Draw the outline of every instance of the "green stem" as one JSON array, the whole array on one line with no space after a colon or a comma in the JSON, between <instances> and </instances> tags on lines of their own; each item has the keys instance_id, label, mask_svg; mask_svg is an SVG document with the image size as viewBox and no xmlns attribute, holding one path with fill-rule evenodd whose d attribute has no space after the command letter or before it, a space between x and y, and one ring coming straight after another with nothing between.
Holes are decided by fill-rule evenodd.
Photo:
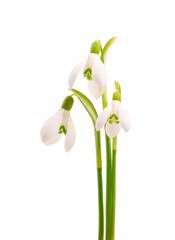
<instances>
[{"instance_id":1,"label":"green stem","mask_svg":"<svg viewBox=\"0 0 175 240\"><path fill-rule=\"evenodd\" d=\"M109 137L108 137L106 133L105 132L106 148L106 240L109 240L110 238L111 217L111 141ZM105 87L105 91L102 96L102 101L103 109L107 107L108 106L107 97L107 90Z\"/></svg>"},{"instance_id":2,"label":"green stem","mask_svg":"<svg viewBox=\"0 0 175 240\"><path fill-rule=\"evenodd\" d=\"M110 139L106 134L105 138L106 136L106 240L109 240L110 238L111 219L111 141Z\"/></svg>"},{"instance_id":3,"label":"green stem","mask_svg":"<svg viewBox=\"0 0 175 240\"><path fill-rule=\"evenodd\" d=\"M108 137L106 133L105 132L106 148L106 240L109 240L110 238L111 217L111 141L109 137ZM103 109L107 107L108 106L107 97L107 90L105 87L105 90L102 96L102 101Z\"/></svg>"},{"instance_id":4,"label":"green stem","mask_svg":"<svg viewBox=\"0 0 175 240\"><path fill-rule=\"evenodd\" d=\"M101 146L100 131L96 131L95 124L98 115L94 106L90 100L82 93L79 91L75 89L71 89L71 91L74 93L71 95L75 95L80 101L84 107L87 111L92 120L94 127L95 140L96 152L97 171L98 192L99 213L99 227L98 240L103 240L104 234L104 216L103 197L103 191L102 172L102 165Z\"/></svg>"},{"instance_id":5,"label":"green stem","mask_svg":"<svg viewBox=\"0 0 175 240\"><path fill-rule=\"evenodd\" d=\"M107 88L105 85L105 90L102 96L102 103L103 109L107 107L108 106L107 95Z\"/></svg>"},{"instance_id":6,"label":"green stem","mask_svg":"<svg viewBox=\"0 0 175 240\"><path fill-rule=\"evenodd\" d=\"M105 132L106 148L106 235L105 239L108 240L110 240L110 236L111 220L111 141L109 137L108 137L106 133ZM102 103L103 109L107 107L108 106L107 95L107 89L105 86L105 90L102 96ZM101 49L101 60L104 64L105 62L104 56L106 51L103 51L103 49ZM107 51L107 48L106 49Z\"/></svg>"},{"instance_id":7,"label":"green stem","mask_svg":"<svg viewBox=\"0 0 175 240\"><path fill-rule=\"evenodd\" d=\"M117 146L117 135L114 139L113 137L112 150L112 179L111 177L112 183L112 197L111 202L112 200L111 209L111 231L110 240L114 240L115 238L115 205L116 189L116 162Z\"/></svg>"},{"instance_id":8,"label":"green stem","mask_svg":"<svg viewBox=\"0 0 175 240\"><path fill-rule=\"evenodd\" d=\"M98 196L99 214L99 227L98 240L103 240L104 234L104 217L103 200L103 190L102 173L102 163L101 150L101 146L100 131L96 131L95 127L94 129L95 138L96 152L97 169L97 173L98 189Z\"/></svg>"}]
</instances>

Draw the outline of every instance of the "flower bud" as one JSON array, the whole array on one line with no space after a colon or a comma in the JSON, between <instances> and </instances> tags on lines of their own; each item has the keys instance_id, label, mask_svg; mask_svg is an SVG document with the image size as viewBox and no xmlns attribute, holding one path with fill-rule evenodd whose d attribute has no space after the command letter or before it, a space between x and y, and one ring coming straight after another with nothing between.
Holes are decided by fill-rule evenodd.
<instances>
[{"instance_id":1,"label":"flower bud","mask_svg":"<svg viewBox=\"0 0 175 240\"><path fill-rule=\"evenodd\" d=\"M66 110L70 111L73 105L74 101L73 97L71 96L67 96L64 100L61 107L62 108Z\"/></svg>"},{"instance_id":2,"label":"flower bud","mask_svg":"<svg viewBox=\"0 0 175 240\"><path fill-rule=\"evenodd\" d=\"M91 45L90 53L92 53L99 54L101 50L102 47L101 44L100 40L96 40L98 41L94 41Z\"/></svg>"},{"instance_id":3,"label":"flower bud","mask_svg":"<svg viewBox=\"0 0 175 240\"><path fill-rule=\"evenodd\" d=\"M116 100L121 102L121 94L118 90L113 93L113 97L112 100Z\"/></svg>"}]
</instances>

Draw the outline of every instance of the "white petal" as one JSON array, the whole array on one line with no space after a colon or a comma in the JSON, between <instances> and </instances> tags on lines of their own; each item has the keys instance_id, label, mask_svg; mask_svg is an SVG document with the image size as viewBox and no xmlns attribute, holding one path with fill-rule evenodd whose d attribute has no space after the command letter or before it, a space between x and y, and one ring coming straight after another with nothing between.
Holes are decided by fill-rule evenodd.
<instances>
[{"instance_id":1,"label":"white petal","mask_svg":"<svg viewBox=\"0 0 175 240\"><path fill-rule=\"evenodd\" d=\"M93 65L92 74L92 78L99 87L100 88L105 88L105 87L107 80L107 73L105 65L104 65L100 59L99 55L97 59L96 57L94 64Z\"/></svg>"},{"instance_id":2,"label":"white petal","mask_svg":"<svg viewBox=\"0 0 175 240\"><path fill-rule=\"evenodd\" d=\"M63 125L67 131L68 128L68 124L70 117L70 111L63 109L62 118L61 125Z\"/></svg>"},{"instance_id":3,"label":"white petal","mask_svg":"<svg viewBox=\"0 0 175 240\"><path fill-rule=\"evenodd\" d=\"M92 70L94 64L96 60L96 58L99 58L99 55L97 54L91 53L86 60L84 68L84 71L89 68Z\"/></svg>"},{"instance_id":4,"label":"white petal","mask_svg":"<svg viewBox=\"0 0 175 240\"><path fill-rule=\"evenodd\" d=\"M104 109L99 115L96 121L96 125L95 126L97 131L99 131L105 124L108 118L111 111L111 105L110 105Z\"/></svg>"},{"instance_id":5,"label":"white petal","mask_svg":"<svg viewBox=\"0 0 175 240\"><path fill-rule=\"evenodd\" d=\"M114 123L110 124L111 123L107 122L106 127L106 133L111 139L115 137L119 132L121 128L121 125L119 124Z\"/></svg>"},{"instance_id":6,"label":"white petal","mask_svg":"<svg viewBox=\"0 0 175 240\"><path fill-rule=\"evenodd\" d=\"M100 89L98 85L92 80L88 80L88 89L92 96L97 99L101 96L102 96L103 92L104 94L105 88L105 86L102 90L102 88Z\"/></svg>"},{"instance_id":7,"label":"white petal","mask_svg":"<svg viewBox=\"0 0 175 240\"><path fill-rule=\"evenodd\" d=\"M72 88L79 73L84 65L86 61L86 59L84 60L75 66L70 75L68 81L69 88Z\"/></svg>"},{"instance_id":8,"label":"white petal","mask_svg":"<svg viewBox=\"0 0 175 240\"><path fill-rule=\"evenodd\" d=\"M119 108L121 103L119 102L121 101L113 100L112 101L112 108L111 115L114 114L119 117Z\"/></svg>"},{"instance_id":9,"label":"white petal","mask_svg":"<svg viewBox=\"0 0 175 240\"><path fill-rule=\"evenodd\" d=\"M68 128L66 136L64 145L66 153L67 152L68 152L73 146L75 142L76 136L76 131L72 120L70 116L68 124Z\"/></svg>"},{"instance_id":10,"label":"white petal","mask_svg":"<svg viewBox=\"0 0 175 240\"><path fill-rule=\"evenodd\" d=\"M45 145L50 145L55 143L60 139L61 135L61 134L58 133L59 129L62 119L63 113L63 109L60 109L60 110L46 121L41 129L40 134L41 139Z\"/></svg>"},{"instance_id":11,"label":"white petal","mask_svg":"<svg viewBox=\"0 0 175 240\"><path fill-rule=\"evenodd\" d=\"M119 120L122 127L125 131L125 132L129 131L130 127L131 127L131 123L130 118L128 114L121 103L120 102L119 109Z\"/></svg>"}]
</instances>

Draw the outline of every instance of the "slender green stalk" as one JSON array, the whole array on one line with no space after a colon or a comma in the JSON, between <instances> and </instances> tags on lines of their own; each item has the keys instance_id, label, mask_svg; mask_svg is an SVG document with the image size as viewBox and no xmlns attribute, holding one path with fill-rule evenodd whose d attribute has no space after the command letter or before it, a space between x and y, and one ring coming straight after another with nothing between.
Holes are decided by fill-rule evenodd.
<instances>
[{"instance_id":1,"label":"slender green stalk","mask_svg":"<svg viewBox=\"0 0 175 240\"><path fill-rule=\"evenodd\" d=\"M106 148L106 240L109 240L110 238L111 217L111 141L109 137L108 137L106 133L105 132ZM105 87L105 90L102 96L102 101L103 109L107 107L108 106L107 97L107 90Z\"/></svg>"},{"instance_id":2,"label":"slender green stalk","mask_svg":"<svg viewBox=\"0 0 175 240\"><path fill-rule=\"evenodd\" d=\"M110 236L111 220L111 141L109 137L108 137L106 133L105 132L106 150L106 234L105 238L106 240L110 240ZM107 89L105 86L105 90L102 96L102 103L103 109L107 107L108 106L107 93ZM101 60L104 64L105 62L104 56L107 49L107 47L105 51L104 52L102 48L101 51Z\"/></svg>"},{"instance_id":3,"label":"slender green stalk","mask_svg":"<svg viewBox=\"0 0 175 240\"><path fill-rule=\"evenodd\" d=\"M98 196L99 212L99 227L98 240L103 240L104 236L104 216L103 201L103 190L102 175L102 168L97 168L98 185Z\"/></svg>"},{"instance_id":4,"label":"slender green stalk","mask_svg":"<svg viewBox=\"0 0 175 240\"><path fill-rule=\"evenodd\" d=\"M110 238L111 219L111 141L110 139L106 134L105 138L106 136L106 240L109 240Z\"/></svg>"},{"instance_id":5,"label":"slender green stalk","mask_svg":"<svg viewBox=\"0 0 175 240\"><path fill-rule=\"evenodd\" d=\"M103 200L103 190L102 173L102 163L101 150L101 146L100 131L96 131L96 130L94 127L95 138L96 152L97 168L97 172L98 190L98 196L99 214L99 227L98 240L103 240L104 234L104 217Z\"/></svg>"},{"instance_id":6,"label":"slender green stalk","mask_svg":"<svg viewBox=\"0 0 175 240\"><path fill-rule=\"evenodd\" d=\"M90 100L82 93L79 91L75 89L71 89L71 91L74 93L71 95L75 95L80 101L90 116L94 126L95 141L96 151L97 172L98 191L98 195L99 211L99 227L98 240L103 240L104 236L104 216L103 197L103 191L102 172L102 165L101 146L100 131L96 131L95 124L98 115L94 106Z\"/></svg>"},{"instance_id":7,"label":"slender green stalk","mask_svg":"<svg viewBox=\"0 0 175 240\"><path fill-rule=\"evenodd\" d=\"M105 90L102 96L102 103L103 109L107 107L108 106L107 95L107 89L105 85Z\"/></svg>"},{"instance_id":8,"label":"slender green stalk","mask_svg":"<svg viewBox=\"0 0 175 240\"><path fill-rule=\"evenodd\" d=\"M115 205L116 189L116 162L117 146L117 135L114 139L113 137L112 150L112 179L111 177L112 183L112 196L111 203L112 201L111 206L111 225L110 240L114 240L115 238Z\"/></svg>"},{"instance_id":9,"label":"slender green stalk","mask_svg":"<svg viewBox=\"0 0 175 240\"><path fill-rule=\"evenodd\" d=\"M106 147L106 240L108 240L110 239L110 235L111 219L111 141L109 137L105 133ZM102 101L103 109L108 106L107 97L107 90L105 87L105 91L102 96Z\"/></svg>"}]
</instances>

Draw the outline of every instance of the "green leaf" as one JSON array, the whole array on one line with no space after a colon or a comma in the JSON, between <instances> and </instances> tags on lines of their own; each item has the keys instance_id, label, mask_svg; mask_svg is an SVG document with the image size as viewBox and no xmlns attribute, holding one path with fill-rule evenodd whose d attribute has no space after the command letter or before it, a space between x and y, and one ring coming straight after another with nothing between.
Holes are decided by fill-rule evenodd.
<instances>
[{"instance_id":1,"label":"green leaf","mask_svg":"<svg viewBox=\"0 0 175 240\"><path fill-rule=\"evenodd\" d=\"M90 116L92 120L94 125L95 125L96 120L98 116L97 112L94 106L90 100L85 95L79 91L75 89L68 89L71 90L74 94L77 98L78 98L85 108Z\"/></svg>"},{"instance_id":2,"label":"green leaf","mask_svg":"<svg viewBox=\"0 0 175 240\"><path fill-rule=\"evenodd\" d=\"M108 51L111 46L117 39L117 37L114 37L110 39L105 45L102 51L103 56L104 60L104 62L105 62Z\"/></svg>"}]
</instances>

